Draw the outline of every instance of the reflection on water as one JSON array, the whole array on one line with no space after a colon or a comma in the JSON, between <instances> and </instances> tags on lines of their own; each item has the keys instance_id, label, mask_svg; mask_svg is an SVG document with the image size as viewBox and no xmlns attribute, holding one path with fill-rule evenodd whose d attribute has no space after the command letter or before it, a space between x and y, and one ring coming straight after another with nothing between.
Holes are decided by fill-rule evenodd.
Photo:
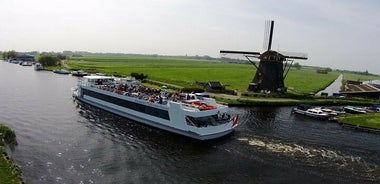
<instances>
[{"instance_id":1,"label":"reflection on water","mask_svg":"<svg viewBox=\"0 0 380 184\"><path fill-rule=\"evenodd\" d=\"M380 157L380 146L379 135L345 129L334 123L320 121L291 114L291 107L273 107L231 108L232 112L240 114L239 126L232 135L211 141L201 142L146 126L76 101L72 99L70 89L77 82L75 77L59 75L48 72L36 72L31 68L0 62L0 85L5 87L0 90L0 121L16 130L18 144L11 154L16 162L20 164L27 183L319 183L323 182L336 183L377 183L380 179Z\"/></svg>"}]
</instances>

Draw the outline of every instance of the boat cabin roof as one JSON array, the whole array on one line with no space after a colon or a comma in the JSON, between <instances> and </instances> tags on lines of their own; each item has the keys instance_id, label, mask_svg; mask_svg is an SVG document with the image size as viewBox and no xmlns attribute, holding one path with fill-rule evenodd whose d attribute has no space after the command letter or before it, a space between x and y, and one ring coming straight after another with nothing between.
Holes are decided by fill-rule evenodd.
<instances>
[{"instance_id":1,"label":"boat cabin roof","mask_svg":"<svg viewBox=\"0 0 380 184\"><path fill-rule=\"evenodd\" d=\"M321 109L315 108L310 108L312 109L308 109L307 111L312 113L319 114L325 114Z\"/></svg>"}]
</instances>

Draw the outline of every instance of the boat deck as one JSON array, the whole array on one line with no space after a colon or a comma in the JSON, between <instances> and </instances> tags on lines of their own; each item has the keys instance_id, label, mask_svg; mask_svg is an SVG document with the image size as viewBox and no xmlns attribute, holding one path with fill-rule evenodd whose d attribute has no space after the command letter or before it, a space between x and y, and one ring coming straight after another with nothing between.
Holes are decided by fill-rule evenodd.
<instances>
[{"instance_id":1,"label":"boat deck","mask_svg":"<svg viewBox=\"0 0 380 184\"><path fill-rule=\"evenodd\" d=\"M200 100L196 99L195 95L189 94L177 93L167 92L159 89L151 88L140 85L121 84L113 85L93 84L83 83L80 85L88 86L107 91L117 93L117 94L131 97L141 99L139 100L144 100L148 103L154 104L155 103L163 105L167 105L169 101L177 102L182 103L184 109L190 111L194 112L201 111L212 110L222 107L217 104L210 104L205 101Z\"/></svg>"}]
</instances>

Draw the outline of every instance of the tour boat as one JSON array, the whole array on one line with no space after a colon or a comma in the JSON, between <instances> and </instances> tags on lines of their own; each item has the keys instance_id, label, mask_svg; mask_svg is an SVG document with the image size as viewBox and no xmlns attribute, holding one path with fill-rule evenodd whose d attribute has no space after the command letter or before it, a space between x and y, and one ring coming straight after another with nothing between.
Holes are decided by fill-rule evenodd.
<instances>
[{"instance_id":1,"label":"tour boat","mask_svg":"<svg viewBox=\"0 0 380 184\"><path fill-rule=\"evenodd\" d=\"M77 99L83 102L136 121L154 127L174 133L200 140L208 140L218 138L229 134L233 132L238 123L238 115L231 115L228 106L217 103L214 99L205 97L199 98L194 94L172 93L156 89L146 87L129 80L115 80L115 77L107 76L84 76L73 89L73 96ZM131 81L129 82L119 82L121 81Z\"/></svg>"},{"instance_id":2,"label":"tour boat","mask_svg":"<svg viewBox=\"0 0 380 184\"><path fill-rule=\"evenodd\" d=\"M309 105L303 104L300 105L294 108L292 112L299 114L305 115L308 116L319 119L323 119L324 120L328 119L331 115L330 115L322 110L320 107L313 107Z\"/></svg>"}]
</instances>

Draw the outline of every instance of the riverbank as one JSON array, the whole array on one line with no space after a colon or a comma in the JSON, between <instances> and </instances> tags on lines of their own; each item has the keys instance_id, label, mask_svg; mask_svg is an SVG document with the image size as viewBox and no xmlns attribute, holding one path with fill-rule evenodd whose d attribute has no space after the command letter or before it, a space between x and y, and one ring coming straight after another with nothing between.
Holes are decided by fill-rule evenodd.
<instances>
[{"instance_id":1,"label":"riverbank","mask_svg":"<svg viewBox=\"0 0 380 184\"><path fill-rule=\"evenodd\" d=\"M357 129L370 132L375 132L380 133L380 114L378 113L367 113L369 114L365 114L345 115L337 117L337 121L344 126L350 128Z\"/></svg>"},{"instance_id":2,"label":"riverbank","mask_svg":"<svg viewBox=\"0 0 380 184\"><path fill-rule=\"evenodd\" d=\"M16 143L15 135L13 130L12 130L6 126L0 124L0 184L4 183L11 184L16 184L23 183L22 177L21 174L21 170L17 164L13 162L13 161L9 156L7 152L6 153L5 145L14 146Z\"/></svg>"},{"instance_id":3,"label":"riverbank","mask_svg":"<svg viewBox=\"0 0 380 184\"><path fill-rule=\"evenodd\" d=\"M339 106L348 105L365 106L369 106L379 104L379 101L362 99L350 99L330 97L322 98L324 97L306 97L304 98L300 97L296 98L276 97L248 97L232 95L220 94L213 93L209 95L217 100L217 101L225 103L231 106L245 107L260 106L295 106L301 104L307 104L321 106Z\"/></svg>"}]
</instances>

